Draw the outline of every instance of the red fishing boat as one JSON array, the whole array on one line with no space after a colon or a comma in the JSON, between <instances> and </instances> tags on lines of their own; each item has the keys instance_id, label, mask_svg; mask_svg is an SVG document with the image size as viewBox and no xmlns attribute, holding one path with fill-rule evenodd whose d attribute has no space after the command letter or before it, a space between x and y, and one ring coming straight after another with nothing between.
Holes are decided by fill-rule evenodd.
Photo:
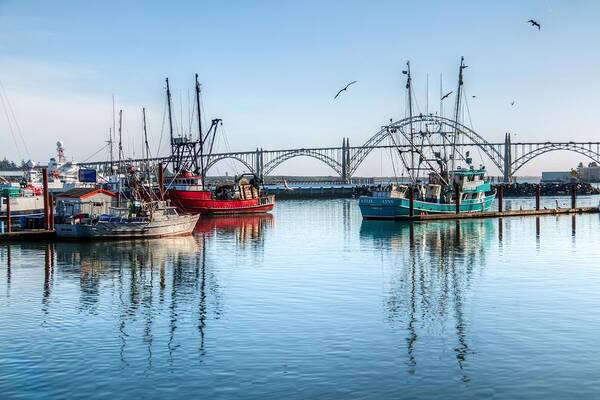
<instances>
[{"instance_id":1,"label":"red fishing boat","mask_svg":"<svg viewBox=\"0 0 600 400\"><path fill-rule=\"evenodd\" d=\"M273 195L262 195L254 177L248 181L244 176L237 179L235 184L218 186L213 190L206 190L202 184L202 177L195 175L188 171L183 171L173 178L167 188L167 195L174 205L184 211L203 214L230 214L253 213L264 213L272 210L276 201Z\"/></svg>"},{"instance_id":2,"label":"red fishing boat","mask_svg":"<svg viewBox=\"0 0 600 400\"><path fill-rule=\"evenodd\" d=\"M166 178L164 183L167 196L176 207L185 212L205 214L231 214L262 213L271 211L276 203L273 195L264 195L260 189L261 180L253 174L246 174L235 178L233 184L217 186L212 190L205 186L206 169L205 160L209 159L212 152L218 126L222 123L221 119L213 119L207 132L203 133L200 102L200 85L196 73L196 112L198 119L198 140L186 136L174 137L172 128L171 97L168 78L166 83L169 123L170 127L172 156L170 161L173 167L174 175Z\"/></svg>"}]
</instances>

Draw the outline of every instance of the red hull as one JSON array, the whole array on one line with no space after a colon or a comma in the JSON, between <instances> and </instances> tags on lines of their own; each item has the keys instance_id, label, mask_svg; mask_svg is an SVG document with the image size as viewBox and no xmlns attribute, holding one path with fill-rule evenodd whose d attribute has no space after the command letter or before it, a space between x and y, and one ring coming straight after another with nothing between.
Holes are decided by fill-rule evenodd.
<instances>
[{"instance_id":1,"label":"red hull","mask_svg":"<svg viewBox=\"0 0 600 400\"><path fill-rule=\"evenodd\" d=\"M274 196L264 196L252 199L226 200L213 199L211 191L193 191L169 190L168 195L175 206L186 212L205 214L231 214L262 213L267 212L272 210L275 203Z\"/></svg>"}]
</instances>

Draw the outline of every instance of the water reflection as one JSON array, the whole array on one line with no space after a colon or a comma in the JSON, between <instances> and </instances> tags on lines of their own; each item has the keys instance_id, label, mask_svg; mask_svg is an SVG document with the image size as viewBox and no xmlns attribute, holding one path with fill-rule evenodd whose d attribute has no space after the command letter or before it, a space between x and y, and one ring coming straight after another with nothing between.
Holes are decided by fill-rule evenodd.
<instances>
[{"instance_id":1,"label":"water reflection","mask_svg":"<svg viewBox=\"0 0 600 400\"><path fill-rule=\"evenodd\" d=\"M262 243L265 237L264 233L273 226L274 222L273 214L265 214L236 215L226 216L202 217L198 222L194 231L195 234L205 234L212 235L220 233L234 234L237 242L242 243L249 242Z\"/></svg>"},{"instance_id":2,"label":"water reflection","mask_svg":"<svg viewBox=\"0 0 600 400\"><path fill-rule=\"evenodd\" d=\"M199 355L205 355L205 338L211 319L219 319L223 312L222 299L223 295L213 266L223 248L215 247L216 240L220 243L236 242L242 248L249 244L253 254L261 253L264 243L265 234L273 225L273 216L269 214L200 219L193 236L148 240L80 243L76 242L62 242L43 244L15 244L3 246L2 254L6 261L7 297L10 297L10 285L13 278L13 249L18 248L18 253L33 252L42 255L44 262L43 274L37 275L42 282L41 295L42 327L48 327L52 319L63 318L59 313L65 308L59 301L53 304L54 286L71 287L74 282L78 290L68 300L77 299L75 311L79 314L101 316L109 313L116 316L114 331L120 342L120 355L122 363L128 365L128 341L141 338L146 347L147 367L152 368L153 351L156 347L156 336L160 336L159 343L166 346L166 351L171 364L182 342L190 340L190 332L186 331L179 341L177 333L182 325L188 325L193 322Z\"/></svg>"},{"instance_id":3,"label":"water reflection","mask_svg":"<svg viewBox=\"0 0 600 400\"><path fill-rule=\"evenodd\" d=\"M362 240L373 240L382 254L382 268L387 276L383 279L386 284L384 299L384 307L387 312L387 320L392 326L405 329L407 364L410 374L416 371L418 360L419 335L434 330L446 330L448 324L454 328L456 341L453 350L464 381L470 380L464 368L468 357L473 352L470 347L468 337L469 327L464 316L464 304L469 295L473 279L479 274L486 263L486 250L494 236L494 222L490 220L458 220L454 222L446 221L417 224L388 222L377 222L363 221L360 231Z\"/></svg>"}]
</instances>

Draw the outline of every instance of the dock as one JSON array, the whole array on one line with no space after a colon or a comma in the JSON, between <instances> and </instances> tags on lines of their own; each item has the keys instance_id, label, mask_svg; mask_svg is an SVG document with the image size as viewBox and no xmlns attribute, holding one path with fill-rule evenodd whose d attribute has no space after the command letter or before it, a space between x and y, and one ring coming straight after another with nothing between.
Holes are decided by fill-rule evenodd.
<instances>
[{"instance_id":1,"label":"dock","mask_svg":"<svg viewBox=\"0 0 600 400\"><path fill-rule=\"evenodd\" d=\"M54 230L38 229L33 230L28 230L8 232L0 234L0 243L7 242L30 241L47 241L54 240L56 236Z\"/></svg>"},{"instance_id":2,"label":"dock","mask_svg":"<svg viewBox=\"0 0 600 400\"><path fill-rule=\"evenodd\" d=\"M454 213L434 214L407 216L400 216L396 219L404 221L420 221L443 220L473 219L476 218L502 218L507 217L530 216L564 215L567 214L590 214L599 213L600 211L597 207L579 207L575 208L565 208L545 209L535 210L537 209L521 210L491 211L483 212L472 212Z\"/></svg>"}]
</instances>

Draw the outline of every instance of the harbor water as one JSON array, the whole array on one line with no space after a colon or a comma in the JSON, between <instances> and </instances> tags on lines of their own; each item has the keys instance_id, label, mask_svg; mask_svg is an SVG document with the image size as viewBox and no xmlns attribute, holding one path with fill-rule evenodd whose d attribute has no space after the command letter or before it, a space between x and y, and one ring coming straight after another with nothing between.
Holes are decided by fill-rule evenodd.
<instances>
[{"instance_id":1,"label":"harbor water","mask_svg":"<svg viewBox=\"0 0 600 400\"><path fill-rule=\"evenodd\" d=\"M367 399L400 398L462 399L476 398L533 399L567 398L576 393L583 398L595 398L600 392L600 215L596 214L414 223L363 221L355 199L280 201L272 215L201 219L193 237L127 242L1 244L0 249L0 389L2 399L103 398L306 399ZM507 208L533 208L534 199L507 200ZM569 204L569 198L543 198L542 207ZM579 197L578 205L598 205L598 197Z\"/></svg>"}]
</instances>

